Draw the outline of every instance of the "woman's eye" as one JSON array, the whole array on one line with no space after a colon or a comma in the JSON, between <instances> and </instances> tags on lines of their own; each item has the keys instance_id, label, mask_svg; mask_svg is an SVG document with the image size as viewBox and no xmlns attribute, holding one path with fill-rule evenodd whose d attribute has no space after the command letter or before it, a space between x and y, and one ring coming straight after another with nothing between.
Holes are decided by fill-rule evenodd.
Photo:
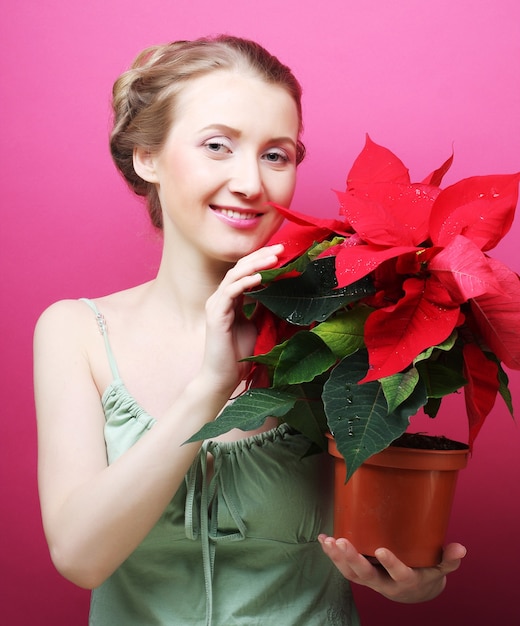
<instances>
[{"instance_id":1,"label":"woman's eye","mask_svg":"<svg viewBox=\"0 0 520 626\"><path fill-rule=\"evenodd\" d=\"M232 151L227 144L222 141L214 140L210 140L204 144L206 148L212 152L219 153L228 153Z\"/></svg>"},{"instance_id":2,"label":"woman's eye","mask_svg":"<svg viewBox=\"0 0 520 626\"><path fill-rule=\"evenodd\" d=\"M264 159L269 162L275 163L279 163L288 162L289 158L287 154L283 151L271 151L264 154Z\"/></svg>"}]
</instances>

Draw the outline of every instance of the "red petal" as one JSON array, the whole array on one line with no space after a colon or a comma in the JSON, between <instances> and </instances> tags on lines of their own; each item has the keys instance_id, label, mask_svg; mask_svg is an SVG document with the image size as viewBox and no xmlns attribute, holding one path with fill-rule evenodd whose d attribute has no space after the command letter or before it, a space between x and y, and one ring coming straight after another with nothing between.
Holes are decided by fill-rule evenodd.
<instances>
[{"instance_id":1,"label":"red petal","mask_svg":"<svg viewBox=\"0 0 520 626\"><path fill-rule=\"evenodd\" d=\"M389 150L373 142L367 134L365 145L361 152L355 161L347 177L347 189L354 189L361 185L383 182L395 182L409 184L410 180L408 170L396 155Z\"/></svg>"},{"instance_id":2,"label":"red petal","mask_svg":"<svg viewBox=\"0 0 520 626\"><path fill-rule=\"evenodd\" d=\"M369 317L365 325L365 343L369 353L370 368L368 374L361 382L373 381L399 372L410 365L415 357L427 348L442 342L450 335L459 318L459 306L454 307L448 294L437 280L431 278L424 280L410 277L403 285L405 294L396 305L375 311Z\"/></svg>"},{"instance_id":3,"label":"red petal","mask_svg":"<svg viewBox=\"0 0 520 626\"><path fill-rule=\"evenodd\" d=\"M439 253L442 248L434 247L429 248L418 248L414 253L404 254L400 256L397 260L395 271L400 274L417 274L421 272L426 268L429 267L429 263L432 258Z\"/></svg>"},{"instance_id":4,"label":"red petal","mask_svg":"<svg viewBox=\"0 0 520 626\"><path fill-rule=\"evenodd\" d=\"M434 244L445 246L458 234L464 235L484 251L492 249L510 229L518 199L518 184L520 180L520 173L510 175L496 175L473 177L462 180L447 188L440 193L433 206L430 221L430 236Z\"/></svg>"},{"instance_id":5,"label":"red petal","mask_svg":"<svg viewBox=\"0 0 520 626\"><path fill-rule=\"evenodd\" d=\"M434 186L439 187L441 183L444 176L450 168L452 164L453 160L453 152L452 155L445 161L441 167L437 169L424 179L423 183Z\"/></svg>"},{"instance_id":6,"label":"red petal","mask_svg":"<svg viewBox=\"0 0 520 626\"><path fill-rule=\"evenodd\" d=\"M288 220L293 223L305 226L312 226L329 230L330 233L335 233L341 235L345 235L351 233L351 230L345 222L336 219L322 218L301 213L274 203L270 203L274 208Z\"/></svg>"},{"instance_id":7,"label":"red petal","mask_svg":"<svg viewBox=\"0 0 520 626\"><path fill-rule=\"evenodd\" d=\"M327 228L311 225L305 225L289 222L283 225L281 229L277 231L269 241L267 245L272 245L280 242L284 245L284 250L283 254L279 256L279 260L277 266L280 267L304 253L313 243L322 241L331 235L331 231Z\"/></svg>"},{"instance_id":8,"label":"red petal","mask_svg":"<svg viewBox=\"0 0 520 626\"><path fill-rule=\"evenodd\" d=\"M365 241L379 245L419 245L428 238L428 224L433 202L441 191L436 187L419 184L406 184L376 182L369 185L360 185L354 190L350 190L345 193L341 192L337 194L341 205L340 210L352 227Z\"/></svg>"},{"instance_id":9,"label":"red petal","mask_svg":"<svg viewBox=\"0 0 520 626\"><path fill-rule=\"evenodd\" d=\"M278 326L279 320L265 307L261 305L257 305L252 320L256 327L258 333L253 353L255 356L268 353L278 342Z\"/></svg>"},{"instance_id":10,"label":"red petal","mask_svg":"<svg viewBox=\"0 0 520 626\"><path fill-rule=\"evenodd\" d=\"M292 337L295 333L299 331L300 327L292 325L284 320L279 318L262 304L258 303L251 319L257 330L257 337L253 352L255 356L268 353L276 345Z\"/></svg>"},{"instance_id":11,"label":"red petal","mask_svg":"<svg viewBox=\"0 0 520 626\"><path fill-rule=\"evenodd\" d=\"M363 244L358 246L340 245L336 258L336 275L338 283L338 287L344 287L367 275L385 261L389 259L405 253L413 252L418 249L410 246L392 247L383 247L370 244Z\"/></svg>"},{"instance_id":12,"label":"red petal","mask_svg":"<svg viewBox=\"0 0 520 626\"><path fill-rule=\"evenodd\" d=\"M261 364L257 363L253 363L249 373L245 380L246 386L248 388L266 388L270 387L271 383L267 367Z\"/></svg>"},{"instance_id":13,"label":"red petal","mask_svg":"<svg viewBox=\"0 0 520 626\"><path fill-rule=\"evenodd\" d=\"M376 291L373 308L385 308L398 301L403 296L403 283L406 278L407 271L402 272L400 269L402 259L420 256L420 252L415 251L410 253L405 253L398 257L389 259L380 264L371 275ZM415 270L410 274L418 274L420 270Z\"/></svg>"},{"instance_id":14,"label":"red petal","mask_svg":"<svg viewBox=\"0 0 520 626\"><path fill-rule=\"evenodd\" d=\"M520 280L517 274L496 259L489 258L488 262L504 294L485 294L470 301L472 312L482 336L489 347L500 360L508 367L512 369L520 369Z\"/></svg>"},{"instance_id":15,"label":"red petal","mask_svg":"<svg viewBox=\"0 0 520 626\"><path fill-rule=\"evenodd\" d=\"M458 235L428 263L428 270L434 273L447 289L455 302L461 303L486 293L502 294L499 284L487 258L475 244L464 236Z\"/></svg>"},{"instance_id":16,"label":"red petal","mask_svg":"<svg viewBox=\"0 0 520 626\"><path fill-rule=\"evenodd\" d=\"M493 408L499 387L497 364L488 359L479 347L475 344L466 344L463 349L464 363L464 374L468 382L464 389L465 401L469 423L469 443L471 447L487 416Z\"/></svg>"}]
</instances>

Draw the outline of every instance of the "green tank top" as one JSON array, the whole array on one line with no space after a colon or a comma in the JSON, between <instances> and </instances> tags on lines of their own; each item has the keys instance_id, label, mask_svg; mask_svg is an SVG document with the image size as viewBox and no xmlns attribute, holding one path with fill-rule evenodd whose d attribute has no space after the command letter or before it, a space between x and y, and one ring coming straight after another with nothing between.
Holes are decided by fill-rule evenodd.
<instances>
[{"instance_id":1,"label":"green tank top","mask_svg":"<svg viewBox=\"0 0 520 626\"><path fill-rule=\"evenodd\" d=\"M99 587L92 591L89 626L358 626L359 622L349 584L323 553L317 539L318 533L331 533L331 465L327 454L306 455L309 441L284 423L275 429L234 442L204 442L183 483L150 533L124 563ZM85 300L94 311L104 341L114 380L101 397L106 419L105 434L108 462L113 462L153 427L155 420L143 410L125 388L110 347L105 321L93 302ZM208 454L213 455L213 473L209 480L206 471Z\"/></svg>"}]
</instances>

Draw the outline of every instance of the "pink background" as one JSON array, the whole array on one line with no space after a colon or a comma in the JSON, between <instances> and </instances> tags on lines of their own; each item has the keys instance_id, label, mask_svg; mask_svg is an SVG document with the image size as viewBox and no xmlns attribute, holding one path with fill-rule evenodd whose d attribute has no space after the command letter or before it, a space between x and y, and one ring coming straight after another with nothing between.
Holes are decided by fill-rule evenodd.
<instances>
[{"instance_id":1,"label":"pink background","mask_svg":"<svg viewBox=\"0 0 520 626\"><path fill-rule=\"evenodd\" d=\"M342 188L346 172L363 145L365 132L400 155L416 180L439 165L455 147L455 163L446 182L474 174L515 172L520 169L520 7L518 0L399 0L328 0L319 3L296 0L183 0L148 0L139 4L121 0L92 0L85 2L21 0L4 4L0 24L2 183L0 239L2 312L1 317L1 519L0 548L1 588L0 621L11 626L34 624L65 626L86 624L88 593L62 580L50 564L40 522L36 488L36 446L31 374L31 339L33 326L41 310L57 299L100 295L151 278L157 263L158 246L141 204L130 195L111 165L107 149L109 98L112 81L142 47L154 43L224 31L257 39L293 68L304 86L307 160L302 167L294 209L334 215L337 207L331 188ZM355 590L365 626L419 624L511 624L518 615L520 433L500 400L476 443L473 460L461 476L449 537L466 543L469 552L462 569L452 576L445 594L430 604L412 606L396 605L364 590ZM518 271L519 217L509 235L493 254ZM465 428L459 423L460 402L455 398L435 427L465 438ZM511 388L519 411L520 373L511 371Z\"/></svg>"}]
</instances>

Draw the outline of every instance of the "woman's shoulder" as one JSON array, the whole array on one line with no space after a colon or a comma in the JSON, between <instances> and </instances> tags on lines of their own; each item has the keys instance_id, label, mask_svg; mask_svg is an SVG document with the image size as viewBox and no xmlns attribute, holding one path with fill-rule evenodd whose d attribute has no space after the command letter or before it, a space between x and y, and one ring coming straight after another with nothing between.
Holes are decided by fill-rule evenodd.
<instances>
[{"instance_id":1,"label":"woman's shoulder","mask_svg":"<svg viewBox=\"0 0 520 626\"><path fill-rule=\"evenodd\" d=\"M95 298L86 297L77 299L65 299L57 301L48 306L41 314L35 328L58 326L63 331L81 326L85 323L92 323L92 316L96 310L104 316L107 310L115 311L131 307L140 297L147 283Z\"/></svg>"},{"instance_id":2,"label":"woman's shoulder","mask_svg":"<svg viewBox=\"0 0 520 626\"><path fill-rule=\"evenodd\" d=\"M83 349L89 343L89 339L97 327L93 311L82 299L63 299L53 303L43 310L36 323L34 331L34 347L36 356L41 351L45 353L49 350L56 349L61 346L68 351Z\"/></svg>"},{"instance_id":3,"label":"woman's shoulder","mask_svg":"<svg viewBox=\"0 0 520 626\"><path fill-rule=\"evenodd\" d=\"M40 363L48 363L57 361L69 363L70 367L87 352L87 348L96 330L96 325L93 321L93 313L85 303L78 300L69 299L58 301L47 307L40 316L35 326L33 341L33 351L35 367Z\"/></svg>"},{"instance_id":4,"label":"woman's shoulder","mask_svg":"<svg viewBox=\"0 0 520 626\"><path fill-rule=\"evenodd\" d=\"M42 332L43 330L48 331L54 329L58 329L64 332L76 325L91 314L88 307L81 300L65 299L53 303L43 310L38 319L36 325L36 333Z\"/></svg>"}]
</instances>

